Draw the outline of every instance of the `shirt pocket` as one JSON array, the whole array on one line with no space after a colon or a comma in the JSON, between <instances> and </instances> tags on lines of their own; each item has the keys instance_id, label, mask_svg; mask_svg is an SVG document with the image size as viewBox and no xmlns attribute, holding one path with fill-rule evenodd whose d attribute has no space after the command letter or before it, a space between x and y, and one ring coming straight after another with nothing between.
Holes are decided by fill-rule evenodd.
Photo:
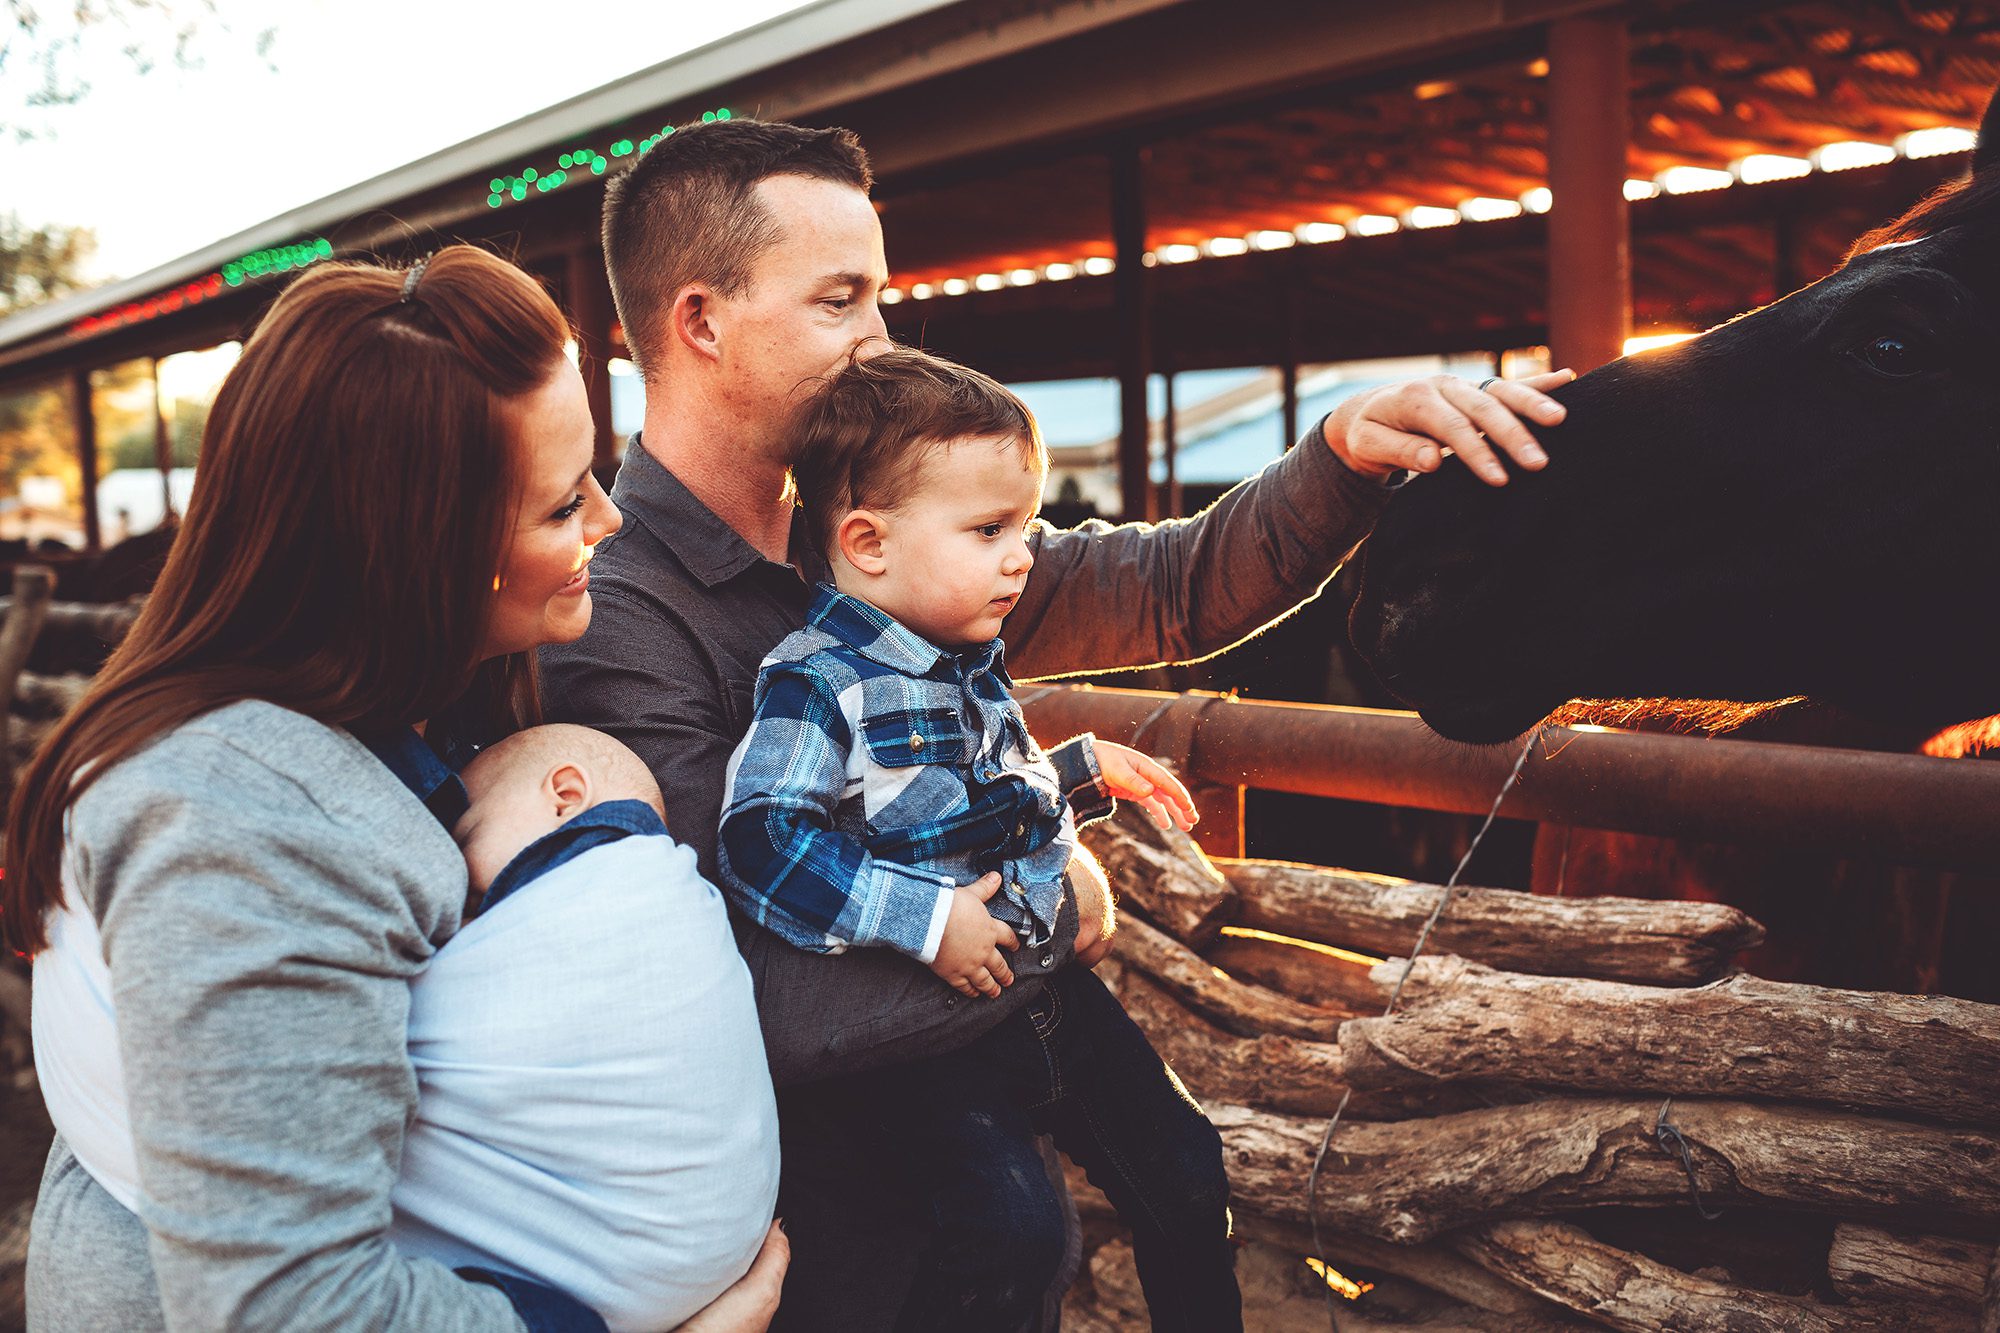
<instances>
[{"instance_id":1,"label":"shirt pocket","mask_svg":"<svg viewBox=\"0 0 2000 1333\"><path fill-rule=\"evenodd\" d=\"M944 707L917 707L894 710L863 720L864 739L871 762L886 768L903 768L920 765L956 764L964 761L967 739L956 709Z\"/></svg>"},{"instance_id":2,"label":"shirt pocket","mask_svg":"<svg viewBox=\"0 0 2000 1333\"><path fill-rule=\"evenodd\" d=\"M1047 757L1027 727L1024 718L1010 709L1004 715L1007 733L1022 763L1039 764Z\"/></svg>"}]
</instances>

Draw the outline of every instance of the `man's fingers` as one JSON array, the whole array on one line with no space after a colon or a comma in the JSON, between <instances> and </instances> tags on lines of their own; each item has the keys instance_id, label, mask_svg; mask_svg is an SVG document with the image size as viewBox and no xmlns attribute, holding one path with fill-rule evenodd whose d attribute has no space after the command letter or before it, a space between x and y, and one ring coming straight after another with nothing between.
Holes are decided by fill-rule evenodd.
<instances>
[{"instance_id":1,"label":"man's fingers","mask_svg":"<svg viewBox=\"0 0 2000 1333\"><path fill-rule=\"evenodd\" d=\"M1426 420L1421 428L1448 446L1482 480L1494 485L1506 485L1507 471L1495 455L1493 444L1486 436L1491 435L1495 441L1512 440L1516 446L1534 444L1517 419L1491 395L1461 381L1451 380L1438 387L1439 404L1432 413L1436 423Z\"/></svg>"},{"instance_id":2,"label":"man's fingers","mask_svg":"<svg viewBox=\"0 0 2000 1333\"><path fill-rule=\"evenodd\" d=\"M996 951L988 963L987 970L1000 987L1010 986L1015 980L1014 975L1004 958Z\"/></svg>"},{"instance_id":3,"label":"man's fingers","mask_svg":"<svg viewBox=\"0 0 2000 1333\"><path fill-rule=\"evenodd\" d=\"M996 920L993 924L995 928L993 938L994 945L1009 951L1017 950L1020 946L1020 940L1012 928Z\"/></svg>"},{"instance_id":4,"label":"man's fingers","mask_svg":"<svg viewBox=\"0 0 2000 1333\"><path fill-rule=\"evenodd\" d=\"M1364 420L1355 427L1350 448L1356 456L1381 465L1423 472L1435 472L1441 464L1442 455L1436 442L1424 436L1392 428L1374 420Z\"/></svg>"},{"instance_id":5,"label":"man's fingers","mask_svg":"<svg viewBox=\"0 0 2000 1333\"><path fill-rule=\"evenodd\" d=\"M1577 377L1576 372L1568 367L1512 380L1495 381L1497 383L1510 383L1523 385L1539 391L1546 391L1573 382Z\"/></svg>"},{"instance_id":6,"label":"man's fingers","mask_svg":"<svg viewBox=\"0 0 2000 1333\"><path fill-rule=\"evenodd\" d=\"M957 990L968 997L976 997L978 993L970 981L964 978L954 979L950 984Z\"/></svg>"},{"instance_id":7,"label":"man's fingers","mask_svg":"<svg viewBox=\"0 0 2000 1333\"><path fill-rule=\"evenodd\" d=\"M988 901L999 891L1002 882L1001 877L997 872L989 872L965 887L970 888L982 903Z\"/></svg>"},{"instance_id":8,"label":"man's fingers","mask_svg":"<svg viewBox=\"0 0 2000 1333\"><path fill-rule=\"evenodd\" d=\"M1002 989L989 969L982 967L977 969L971 974L970 981L977 992L990 998L999 996Z\"/></svg>"},{"instance_id":9,"label":"man's fingers","mask_svg":"<svg viewBox=\"0 0 2000 1333\"><path fill-rule=\"evenodd\" d=\"M1487 435L1489 443L1497 446L1524 468L1534 470L1546 465L1547 456L1523 421L1529 419L1553 426L1567 413L1561 404L1522 384L1497 381L1484 390L1457 388L1450 395L1453 401L1463 406L1475 425Z\"/></svg>"}]
</instances>

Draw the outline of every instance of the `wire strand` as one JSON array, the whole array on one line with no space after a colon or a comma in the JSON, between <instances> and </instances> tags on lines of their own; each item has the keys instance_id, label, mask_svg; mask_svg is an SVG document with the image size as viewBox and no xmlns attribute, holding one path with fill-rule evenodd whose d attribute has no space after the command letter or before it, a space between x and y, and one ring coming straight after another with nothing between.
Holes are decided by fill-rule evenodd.
<instances>
[{"instance_id":1,"label":"wire strand","mask_svg":"<svg viewBox=\"0 0 2000 1333\"><path fill-rule=\"evenodd\" d=\"M1518 781L1540 732L1531 733L1477 832L1441 890L1437 901L1424 923L1398 977L1382 1017L1392 1017L1416 963L1452 897L1459 880L1496 819L1504 801ZM1308 1175L1307 1213L1316 1258L1324 1265L1326 1260L1319 1227L1316 1202L1317 1186L1334 1134L1351 1097L1352 1087L1347 1087L1329 1120ZM1332 1286L1328 1283L1324 1295L1331 1333L1339 1333L1339 1324Z\"/></svg>"}]
</instances>

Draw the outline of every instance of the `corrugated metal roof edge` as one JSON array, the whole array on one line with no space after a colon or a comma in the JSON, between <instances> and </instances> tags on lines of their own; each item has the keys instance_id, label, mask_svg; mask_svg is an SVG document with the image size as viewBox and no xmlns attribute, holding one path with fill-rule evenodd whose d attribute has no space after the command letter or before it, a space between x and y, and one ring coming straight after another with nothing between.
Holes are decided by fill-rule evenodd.
<instances>
[{"instance_id":1,"label":"corrugated metal roof edge","mask_svg":"<svg viewBox=\"0 0 2000 1333\"><path fill-rule=\"evenodd\" d=\"M489 167L491 160L530 153L664 102L692 96L828 46L952 5L961 0L820 0L813 4L680 55L304 205L147 272L44 305L0 321L0 349L25 343L78 320L214 271L247 253L292 242L366 211Z\"/></svg>"}]
</instances>

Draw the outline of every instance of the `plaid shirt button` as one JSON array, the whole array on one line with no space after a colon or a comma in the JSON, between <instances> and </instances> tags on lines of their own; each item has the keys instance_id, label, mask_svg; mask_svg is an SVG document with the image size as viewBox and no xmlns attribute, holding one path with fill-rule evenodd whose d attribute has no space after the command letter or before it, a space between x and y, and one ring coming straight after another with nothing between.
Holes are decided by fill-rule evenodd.
<instances>
[{"instance_id":1,"label":"plaid shirt button","mask_svg":"<svg viewBox=\"0 0 2000 1333\"><path fill-rule=\"evenodd\" d=\"M919 734L913 733L910 738L910 743L913 749L919 750L923 748L924 744L924 738Z\"/></svg>"}]
</instances>

